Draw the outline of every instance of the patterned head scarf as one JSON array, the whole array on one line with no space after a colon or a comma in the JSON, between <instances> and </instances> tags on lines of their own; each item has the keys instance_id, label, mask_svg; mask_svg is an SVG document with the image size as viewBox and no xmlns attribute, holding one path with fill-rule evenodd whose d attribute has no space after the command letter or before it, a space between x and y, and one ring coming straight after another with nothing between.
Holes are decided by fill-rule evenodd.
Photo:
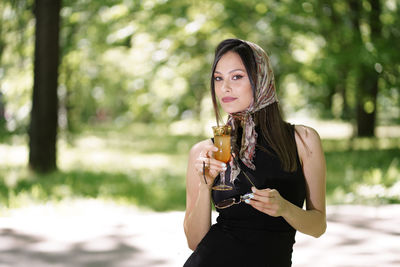
<instances>
[{"instance_id":1,"label":"patterned head scarf","mask_svg":"<svg viewBox=\"0 0 400 267\"><path fill-rule=\"evenodd\" d=\"M255 130L255 124L252 115L256 112L275 102L278 102L275 86L274 76L268 55L266 53L263 49L256 44L241 40L249 45L253 52L257 69L257 81L254 96L254 100L246 110L240 112L229 114L228 120L227 124L231 126L234 131L235 129L235 125L241 124L243 131L240 151L238 156L245 165L255 171L255 166L253 162L255 155L255 150L257 139L257 134ZM238 167L233 162L231 165L231 175L230 179L232 183L239 173ZM235 134L232 139L232 143L237 141Z\"/></svg>"}]
</instances>

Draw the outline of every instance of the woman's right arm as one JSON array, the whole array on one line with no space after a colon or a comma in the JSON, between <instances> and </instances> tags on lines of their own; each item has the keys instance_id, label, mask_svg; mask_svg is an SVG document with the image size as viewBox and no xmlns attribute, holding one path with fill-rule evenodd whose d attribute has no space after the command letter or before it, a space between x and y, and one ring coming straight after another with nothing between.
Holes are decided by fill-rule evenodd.
<instances>
[{"instance_id":1,"label":"woman's right arm","mask_svg":"<svg viewBox=\"0 0 400 267\"><path fill-rule=\"evenodd\" d=\"M211 189L214 179L223 168L222 162L216 160L212 158L212 152L217 150L211 140L205 140L194 145L191 150L189 156L186 179L186 210L184 222L184 229L189 248L194 251L199 243L209 230L211 225ZM202 173L203 169L203 160L207 165L206 177L207 183L205 183Z\"/></svg>"}]
</instances>

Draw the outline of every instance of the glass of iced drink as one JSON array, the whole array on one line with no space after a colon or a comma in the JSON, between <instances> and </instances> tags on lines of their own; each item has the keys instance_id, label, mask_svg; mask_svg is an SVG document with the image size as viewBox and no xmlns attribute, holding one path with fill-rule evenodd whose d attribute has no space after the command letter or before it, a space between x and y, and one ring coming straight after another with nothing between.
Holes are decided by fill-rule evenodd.
<instances>
[{"instance_id":1,"label":"glass of iced drink","mask_svg":"<svg viewBox=\"0 0 400 267\"><path fill-rule=\"evenodd\" d=\"M227 164L231 157L231 127L227 125L222 126L216 126L212 127L214 136L214 144L218 149L218 151L214 152L214 158ZM213 186L212 190L231 190L233 186L225 185L225 171L220 172L220 179L218 183Z\"/></svg>"}]
</instances>

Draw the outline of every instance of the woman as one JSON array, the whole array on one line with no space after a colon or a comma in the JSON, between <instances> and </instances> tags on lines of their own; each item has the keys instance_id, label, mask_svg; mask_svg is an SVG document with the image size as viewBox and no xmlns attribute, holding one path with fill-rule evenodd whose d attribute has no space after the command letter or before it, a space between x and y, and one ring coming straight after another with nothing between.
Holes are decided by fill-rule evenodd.
<instances>
[{"instance_id":1,"label":"woman","mask_svg":"<svg viewBox=\"0 0 400 267\"><path fill-rule=\"evenodd\" d=\"M184 227L189 247L194 251L184 266L275 266L280 267L291 266L292 251L296 230L317 238L324 233L326 228L325 195L326 170L324 157L319 136L316 131L309 127L286 123L281 117L275 90L274 77L267 54L256 44L236 39L227 39L220 43L216 49L212 72L211 91L217 120L220 119L217 101L221 105L222 109L229 114L228 123L233 129L232 140L233 158L228 166L213 158L213 151L217 150L210 139L197 143L190 151L187 173L187 194ZM229 191L215 191L211 189L218 179L220 172L226 170L227 184L233 185L234 189ZM219 213L216 224L211 225L211 200ZM252 193L249 199L240 198L247 193ZM306 200L305 209L301 208Z\"/></svg>"}]
</instances>

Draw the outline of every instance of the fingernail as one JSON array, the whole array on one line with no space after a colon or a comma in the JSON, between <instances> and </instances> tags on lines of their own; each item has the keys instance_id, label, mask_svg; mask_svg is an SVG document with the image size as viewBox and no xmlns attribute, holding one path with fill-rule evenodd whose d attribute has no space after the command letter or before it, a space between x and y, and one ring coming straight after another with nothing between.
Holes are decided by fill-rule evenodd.
<instances>
[{"instance_id":1,"label":"fingernail","mask_svg":"<svg viewBox=\"0 0 400 267\"><path fill-rule=\"evenodd\" d=\"M222 170L225 171L228 169L225 167L223 167Z\"/></svg>"},{"instance_id":2,"label":"fingernail","mask_svg":"<svg viewBox=\"0 0 400 267\"><path fill-rule=\"evenodd\" d=\"M253 187L251 189L253 193L257 190L255 189L257 188Z\"/></svg>"},{"instance_id":3,"label":"fingernail","mask_svg":"<svg viewBox=\"0 0 400 267\"><path fill-rule=\"evenodd\" d=\"M249 200L250 199L254 198L254 194L252 193L247 196L249 196Z\"/></svg>"},{"instance_id":4,"label":"fingernail","mask_svg":"<svg viewBox=\"0 0 400 267\"><path fill-rule=\"evenodd\" d=\"M226 167L226 164L224 163L221 164L222 167Z\"/></svg>"},{"instance_id":5,"label":"fingernail","mask_svg":"<svg viewBox=\"0 0 400 267\"><path fill-rule=\"evenodd\" d=\"M245 203L249 204L251 202L249 201L251 200L247 199L246 198Z\"/></svg>"}]
</instances>

